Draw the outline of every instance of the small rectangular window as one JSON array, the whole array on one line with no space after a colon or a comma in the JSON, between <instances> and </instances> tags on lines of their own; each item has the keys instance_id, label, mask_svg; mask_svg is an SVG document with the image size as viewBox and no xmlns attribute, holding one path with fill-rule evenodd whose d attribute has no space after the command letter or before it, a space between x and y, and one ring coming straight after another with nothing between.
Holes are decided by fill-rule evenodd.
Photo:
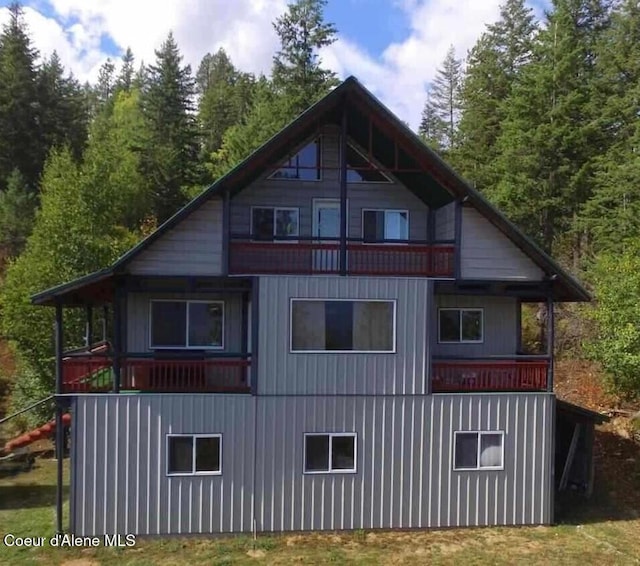
<instances>
[{"instance_id":1,"label":"small rectangular window","mask_svg":"<svg viewBox=\"0 0 640 566\"><path fill-rule=\"evenodd\" d=\"M366 352L393 353L395 349L395 302L386 300L335 300L293 299L291 305L291 352Z\"/></svg>"},{"instance_id":2,"label":"small rectangular window","mask_svg":"<svg viewBox=\"0 0 640 566\"><path fill-rule=\"evenodd\" d=\"M155 348L179 348L218 349L223 347L224 339L224 303L220 301L202 301L152 300L150 304L150 347Z\"/></svg>"},{"instance_id":3,"label":"small rectangular window","mask_svg":"<svg viewBox=\"0 0 640 566\"><path fill-rule=\"evenodd\" d=\"M221 473L221 435L184 435L168 435L167 440L168 451L167 460L168 464L167 469L167 475L215 475Z\"/></svg>"},{"instance_id":4,"label":"small rectangular window","mask_svg":"<svg viewBox=\"0 0 640 566\"><path fill-rule=\"evenodd\" d=\"M325 434L307 433L304 438L305 443L304 452L304 473L351 473L356 472L356 435L352 433L331 433Z\"/></svg>"},{"instance_id":5,"label":"small rectangular window","mask_svg":"<svg viewBox=\"0 0 640 566\"><path fill-rule=\"evenodd\" d=\"M442 343L479 343L483 342L483 309L477 309L440 308L439 313L438 340Z\"/></svg>"},{"instance_id":6,"label":"small rectangular window","mask_svg":"<svg viewBox=\"0 0 640 566\"><path fill-rule=\"evenodd\" d=\"M295 208L265 207L253 207L251 210L252 220L251 218L252 238L260 240L287 239L296 238L299 234L299 210Z\"/></svg>"},{"instance_id":7,"label":"small rectangular window","mask_svg":"<svg viewBox=\"0 0 640 566\"><path fill-rule=\"evenodd\" d=\"M454 470L460 471L469 470L476 470L503 469L504 465L504 432L474 431L475 432L455 431L454 436Z\"/></svg>"},{"instance_id":8,"label":"small rectangular window","mask_svg":"<svg viewBox=\"0 0 640 566\"><path fill-rule=\"evenodd\" d=\"M408 240L408 211L398 210L363 210L362 227L363 225L363 240L370 243L400 240L398 241Z\"/></svg>"}]
</instances>

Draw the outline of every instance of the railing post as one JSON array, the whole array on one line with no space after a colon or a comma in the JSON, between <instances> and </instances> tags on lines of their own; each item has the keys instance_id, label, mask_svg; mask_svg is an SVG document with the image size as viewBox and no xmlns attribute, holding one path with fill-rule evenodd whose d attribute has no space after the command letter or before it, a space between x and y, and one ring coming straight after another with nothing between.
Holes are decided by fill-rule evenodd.
<instances>
[{"instance_id":1,"label":"railing post","mask_svg":"<svg viewBox=\"0 0 640 566\"><path fill-rule=\"evenodd\" d=\"M549 392L553 392L554 386L554 353L555 331L554 308L553 298L550 295L547 300L547 355L549 356L547 376L547 389Z\"/></svg>"}]
</instances>

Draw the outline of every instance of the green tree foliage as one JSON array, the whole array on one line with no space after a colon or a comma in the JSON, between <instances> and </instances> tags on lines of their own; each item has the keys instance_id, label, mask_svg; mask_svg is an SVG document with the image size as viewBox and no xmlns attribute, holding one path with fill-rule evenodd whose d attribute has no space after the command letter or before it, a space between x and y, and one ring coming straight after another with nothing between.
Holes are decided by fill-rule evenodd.
<instances>
[{"instance_id":1,"label":"green tree foliage","mask_svg":"<svg viewBox=\"0 0 640 566\"><path fill-rule=\"evenodd\" d=\"M3 251L3 256L15 257L20 253L32 228L36 203L36 194L26 185L26 181L18 169L15 169L9 177L6 190L0 193L0 247Z\"/></svg>"},{"instance_id":2,"label":"green tree foliage","mask_svg":"<svg viewBox=\"0 0 640 566\"><path fill-rule=\"evenodd\" d=\"M633 249L629 248L623 253L606 254L600 257L590 272L590 277L595 289L595 306L585 311L594 324L594 335L586 346L586 350L593 359L600 362L606 373L608 385L612 391L624 397L636 398L640 395L640 251L637 246Z\"/></svg>"},{"instance_id":3,"label":"green tree foliage","mask_svg":"<svg viewBox=\"0 0 640 566\"><path fill-rule=\"evenodd\" d=\"M463 77L462 64L461 60L456 58L455 50L452 45L447 52L441 66L437 69L435 79L429 87L427 101L423 110L419 133L424 137L428 144L444 153L449 152L457 146L457 124L460 117L461 103L460 92Z\"/></svg>"},{"instance_id":4,"label":"green tree foliage","mask_svg":"<svg viewBox=\"0 0 640 566\"><path fill-rule=\"evenodd\" d=\"M175 213L185 202L184 190L201 180L198 156L199 148L196 115L194 111L195 83L189 66L182 66L182 57L171 33L156 53L156 63L148 67L148 75L144 81L141 100L143 113L147 124L149 138L146 146L143 150L142 171L153 190L152 210L160 223Z\"/></svg>"},{"instance_id":5,"label":"green tree foliage","mask_svg":"<svg viewBox=\"0 0 640 566\"><path fill-rule=\"evenodd\" d=\"M505 102L511 93L522 69L531 59L537 27L532 10L525 6L524 0L507 0L501 8L499 21L489 26L468 54L464 80L461 90L461 116L458 128L459 146L451 157L459 172L473 183L478 189L490 191L498 184L499 175L495 165L500 152L497 146L506 112Z\"/></svg>"},{"instance_id":6,"label":"green tree foliage","mask_svg":"<svg viewBox=\"0 0 640 566\"><path fill-rule=\"evenodd\" d=\"M125 52L121 59L121 67L115 85L116 90L123 90L128 92L133 88L135 75L134 64L135 59L131 48L127 47Z\"/></svg>"},{"instance_id":7,"label":"green tree foliage","mask_svg":"<svg viewBox=\"0 0 640 566\"><path fill-rule=\"evenodd\" d=\"M209 156L220 149L224 133L232 126L241 123L250 106L254 90L255 78L251 74L238 71L222 47L214 55L208 54L203 58L196 76L197 89L199 95L198 116L202 140L202 152L204 156Z\"/></svg>"}]
</instances>

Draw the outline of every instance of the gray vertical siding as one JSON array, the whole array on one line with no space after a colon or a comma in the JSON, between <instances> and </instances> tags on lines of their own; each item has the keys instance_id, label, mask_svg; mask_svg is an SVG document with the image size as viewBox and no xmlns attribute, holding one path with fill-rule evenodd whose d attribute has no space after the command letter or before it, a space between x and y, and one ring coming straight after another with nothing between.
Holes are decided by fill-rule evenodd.
<instances>
[{"instance_id":1,"label":"gray vertical siding","mask_svg":"<svg viewBox=\"0 0 640 566\"><path fill-rule=\"evenodd\" d=\"M128 293L127 302L127 351L131 352L142 353L151 351L150 346L150 301L156 299L201 300L222 300L224 304L224 347L223 352L237 353L241 352L242 320L242 299L240 294L200 293L193 294L183 293L136 293Z\"/></svg>"},{"instance_id":2,"label":"gray vertical siding","mask_svg":"<svg viewBox=\"0 0 640 566\"><path fill-rule=\"evenodd\" d=\"M250 215L252 206L278 206L299 208L300 235L310 236L312 232L313 199L339 199L339 171L335 169L323 170L321 181L309 181L269 179L267 174L249 185L231 200L230 208L231 218L230 224L232 233L246 234L250 233ZM425 240L427 236L427 223L428 207L408 189L394 180L392 183L348 183L347 206L349 219L348 226L348 237L357 238L362 237L362 209L399 209L409 211L409 239ZM328 128L323 132L322 161L325 167L339 167L339 137L335 129Z\"/></svg>"},{"instance_id":3,"label":"gray vertical siding","mask_svg":"<svg viewBox=\"0 0 640 566\"><path fill-rule=\"evenodd\" d=\"M268 397L193 395L82 396L74 399L72 433L73 483L71 529L75 534L130 533L148 534L252 531L253 518L258 531L318 530L536 524L550 523L552 498L552 455L554 396L541 394L483 394L416 396ZM222 476L176 478L166 476L166 434L170 432L223 434ZM357 432L357 473L303 475L303 436L305 432ZM456 472L451 468L454 430L484 430L505 432L505 470Z\"/></svg>"},{"instance_id":4,"label":"gray vertical siding","mask_svg":"<svg viewBox=\"0 0 640 566\"><path fill-rule=\"evenodd\" d=\"M463 278L470 279L519 280L542 280L544 275L541 269L520 249L476 210L468 206L464 206L462 212L461 269Z\"/></svg>"},{"instance_id":5,"label":"gray vertical siding","mask_svg":"<svg viewBox=\"0 0 640 566\"><path fill-rule=\"evenodd\" d=\"M513 355L517 354L519 332L518 325L518 311L519 305L515 297L452 295L435 295L436 308L482 308L484 323L482 343L448 344L438 343L437 333L434 342L434 356L469 357L480 357L502 355ZM437 320L434 331L438 332Z\"/></svg>"},{"instance_id":6,"label":"gray vertical siding","mask_svg":"<svg viewBox=\"0 0 640 566\"><path fill-rule=\"evenodd\" d=\"M172 275L217 275L222 273L222 201L218 198L212 198L203 204L175 227L161 236L132 261L128 268L129 272L135 274Z\"/></svg>"},{"instance_id":7,"label":"gray vertical siding","mask_svg":"<svg viewBox=\"0 0 640 566\"><path fill-rule=\"evenodd\" d=\"M260 277L260 291L258 393L262 395L287 394L306 395L357 394L425 394L428 390L426 367L429 354L428 325L428 295L430 288L428 279L407 278L343 277L313 277L309 276L271 277ZM326 298L349 299L390 299L396 301L396 353L290 353L290 299L295 298Z\"/></svg>"}]
</instances>

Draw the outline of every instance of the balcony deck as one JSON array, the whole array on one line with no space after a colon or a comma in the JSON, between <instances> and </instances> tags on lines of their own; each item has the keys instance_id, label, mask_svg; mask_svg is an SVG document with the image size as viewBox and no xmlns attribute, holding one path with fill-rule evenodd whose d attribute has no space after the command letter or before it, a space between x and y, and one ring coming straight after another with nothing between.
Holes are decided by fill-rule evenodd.
<instances>
[{"instance_id":1,"label":"balcony deck","mask_svg":"<svg viewBox=\"0 0 640 566\"><path fill-rule=\"evenodd\" d=\"M340 273L340 243L333 241L328 242L279 240L275 241L253 241L247 238L232 239L229 245L229 273L234 275L249 274L284 274L301 275L336 274ZM454 272L454 246L448 243L429 243L408 241L400 243L368 243L350 240L347 244L346 272L351 275L386 276L452 277Z\"/></svg>"}]
</instances>

